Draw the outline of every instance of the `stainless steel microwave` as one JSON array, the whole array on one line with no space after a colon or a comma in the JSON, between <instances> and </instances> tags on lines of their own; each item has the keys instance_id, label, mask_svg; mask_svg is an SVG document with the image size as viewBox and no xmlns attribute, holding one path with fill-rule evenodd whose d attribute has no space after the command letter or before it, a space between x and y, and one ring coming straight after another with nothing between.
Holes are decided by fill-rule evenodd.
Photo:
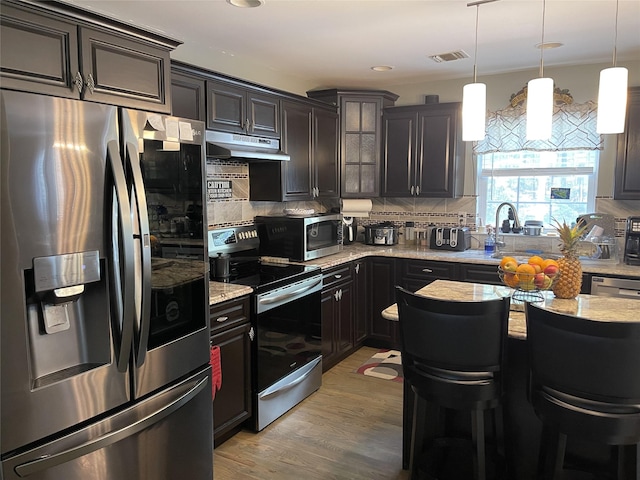
<instances>
[{"instance_id":1,"label":"stainless steel microwave","mask_svg":"<svg viewBox=\"0 0 640 480\"><path fill-rule=\"evenodd\" d=\"M306 261L337 253L342 250L343 241L342 234L342 219L340 214L317 214L306 216L258 216L254 218L260 242L259 251L260 255L286 258L293 261Z\"/></svg>"}]
</instances>

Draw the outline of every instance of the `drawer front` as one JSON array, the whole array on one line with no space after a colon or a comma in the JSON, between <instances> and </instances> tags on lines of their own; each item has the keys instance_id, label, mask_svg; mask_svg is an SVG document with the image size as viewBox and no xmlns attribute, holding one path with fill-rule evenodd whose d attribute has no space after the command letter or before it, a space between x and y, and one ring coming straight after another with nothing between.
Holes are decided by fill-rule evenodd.
<instances>
[{"instance_id":1,"label":"drawer front","mask_svg":"<svg viewBox=\"0 0 640 480\"><path fill-rule=\"evenodd\" d=\"M406 260L403 260L402 277L405 278L426 279L430 280L443 279L455 279L456 277L455 270L457 265L446 262Z\"/></svg>"},{"instance_id":2,"label":"drawer front","mask_svg":"<svg viewBox=\"0 0 640 480\"><path fill-rule=\"evenodd\" d=\"M350 263L342 265L330 269L323 273L323 290L327 290L339 284L352 281L352 275L351 264Z\"/></svg>"},{"instance_id":3,"label":"drawer front","mask_svg":"<svg viewBox=\"0 0 640 480\"><path fill-rule=\"evenodd\" d=\"M211 335L215 334L249 321L250 317L250 309L249 296L239 298L211 306L210 311L210 327Z\"/></svg>"}]
</instances>

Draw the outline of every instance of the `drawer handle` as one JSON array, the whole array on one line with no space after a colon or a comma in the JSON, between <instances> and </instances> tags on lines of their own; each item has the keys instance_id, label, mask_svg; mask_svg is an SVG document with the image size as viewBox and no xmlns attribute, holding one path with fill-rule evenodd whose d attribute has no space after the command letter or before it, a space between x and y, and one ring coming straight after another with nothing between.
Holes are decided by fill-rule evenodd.
<instances>
[{"instance_id":1,"label":"drawer handle","mask_svg":"<svg viewBox=\"0 0 640 480\"><path fill-rule=\"evenodd\" d=\"M336 274L335 273L334 278L339 279L343 276L340 274Z\"/></svg>"},{"instance_id":2,"label":"drawer handle","mask_svg":"<svg viewBox=\"0 0 640 480\"><path fill-rule=\"evenodd\" d=\"M216 319L216 322L221 323L222 323L228 320L230 318L227 316L221 316Z\"/></svg>"},{"instance_id":3,"label":"drawer handle","mask_svg":"<svg viewBox=\"0 0 640 480\"><path fill-rule=\"evenodd\" d=\"M425 268L421 270L424 272L427 273L433 273L433 270L426 268Z\"/></svg>"}]
</instances>

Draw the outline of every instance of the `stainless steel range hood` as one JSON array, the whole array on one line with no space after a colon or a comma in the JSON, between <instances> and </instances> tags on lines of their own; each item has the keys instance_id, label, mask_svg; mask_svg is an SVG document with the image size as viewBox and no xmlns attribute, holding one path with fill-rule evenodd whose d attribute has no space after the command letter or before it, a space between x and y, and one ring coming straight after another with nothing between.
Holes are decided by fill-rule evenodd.
<instances>
[{"instance_id":1,"label":"stainless steel range hood","mask_svg":"<svg viewBox=\"0 0 640 480\"><path fill-rule=\"evenodd\" d=\"M251 136L215 131L206 131L206 149L207 157L221 159L266 160L289 161L291 157L280 150L280 143L279 139Z\"/></svg>"}]
</instances>

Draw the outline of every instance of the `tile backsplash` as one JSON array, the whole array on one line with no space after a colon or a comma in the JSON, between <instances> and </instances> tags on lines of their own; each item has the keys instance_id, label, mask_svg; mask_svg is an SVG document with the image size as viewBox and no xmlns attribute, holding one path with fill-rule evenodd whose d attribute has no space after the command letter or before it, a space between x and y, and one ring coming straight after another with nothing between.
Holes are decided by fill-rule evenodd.
<instances>
[{"instance_id":1,"label":"tile backsplash","mask_svg":"<svg viewBox=\"0 0 640 480\"><path fill-rule=\"evenodd\" d=\"M223 160L207 160L207 181L231 182L231 195L225 198L216 198L220 191L211 190L212 195L207 197L207 219L209 228L251 224L255 215L274 215L281 214L284 208L312 208L319 212L326 212L340 205L339 199L319 202L249 202L249 170L247 162ZM409 198L372 198L372 209L369 218L359 219L358 225L369 225L387 221L402 227L406 221L413 221L416 228L425 228L430 225L454 227L460 225L460 214L464 219L464 224L474 231L476 230L476 206L477 198L473 196L465 196L457 199ZM615 217L616 237L621 241L624 236L626 217L633 215L640 215L640 201L633 200L627 201L615 200L609 197L596 197L596 212L611 214Z\"/></svg>"}]
</instances>

